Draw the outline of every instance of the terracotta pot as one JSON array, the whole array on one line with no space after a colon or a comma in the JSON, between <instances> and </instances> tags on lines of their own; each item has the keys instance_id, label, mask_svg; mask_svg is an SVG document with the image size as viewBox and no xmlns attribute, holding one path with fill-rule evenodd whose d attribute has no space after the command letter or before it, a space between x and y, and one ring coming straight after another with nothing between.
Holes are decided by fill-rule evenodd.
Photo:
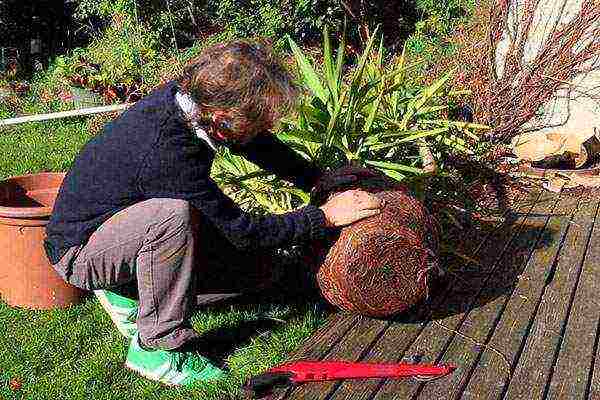
<instances>
[{"instance_id":1,"label":"terracotta pot","mask_svg":"<svg viewBox=\"0 0 600 400\"><path fill-rule=\"evenodd\" d=\"M65 175L64 173L41 173L14 177L0 182L0 295L9 305L34 309L48 309L65 307L79 302L83 294L81 290L66 283L54 270L47 259L44 249L45 227L49 220L58 191Z\"/></svg>"}]
</instances>

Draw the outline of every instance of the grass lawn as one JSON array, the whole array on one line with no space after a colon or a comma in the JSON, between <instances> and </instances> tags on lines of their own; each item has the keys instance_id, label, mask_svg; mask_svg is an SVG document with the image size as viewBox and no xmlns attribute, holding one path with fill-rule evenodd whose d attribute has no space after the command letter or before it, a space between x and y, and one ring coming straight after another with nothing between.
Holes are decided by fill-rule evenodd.
<instances>
[{"instance_id":1,"label":"grass lawn","mask_svg":"<svg viewBox=\"0 0 600 400\"><path fill-rule=\"evenodd\" d=\"M326 316L326 309L317 301L308 299L301 294L294 299L273 296L257 301L243 301L199 310L193 317L194 327L206 336L211 355L223 358L232 372L229 378L210 386L202 385L192 389L168 388L141 378L123 367L128 343L115 328L97 300L92 295L81 304L65 310L33 311L13 309L0 301L0 399L173 399L180 398L215 399L235 398L242 383L248 375L260 372L280 362L320 325ZM3 130L0 136L0 178L44 171L66 171L81 147L90 137L85 119L22 125L10 130Z\"/></svg>"}]
</instances>

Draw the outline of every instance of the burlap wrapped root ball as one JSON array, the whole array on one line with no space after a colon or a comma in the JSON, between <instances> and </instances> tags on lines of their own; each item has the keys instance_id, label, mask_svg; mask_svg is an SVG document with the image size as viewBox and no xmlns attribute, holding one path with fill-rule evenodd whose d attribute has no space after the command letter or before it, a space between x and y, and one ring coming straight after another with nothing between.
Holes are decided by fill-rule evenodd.
<instances>
[{"instance_id":1,"label":"burlap wrapped root ball","mask_svg":"<svg viewBox=\"0 0 600 400\"><path fill-rule=\"evenodd\" d=\"M437 223L420 202L406 188L386 178L382 177L375 180L361 182L360 188L374 194L385 201L385 206L380 214L359 221L342 229L338 236L331 239L327 242L320 242L313 248L320 256L321 263L317 271L317 283L322 294L328 302L344 310L372 317L385 317L401 313L425 299L428 293L429 271L438 267L439 231Z\"/></svg>"}]
</instances>

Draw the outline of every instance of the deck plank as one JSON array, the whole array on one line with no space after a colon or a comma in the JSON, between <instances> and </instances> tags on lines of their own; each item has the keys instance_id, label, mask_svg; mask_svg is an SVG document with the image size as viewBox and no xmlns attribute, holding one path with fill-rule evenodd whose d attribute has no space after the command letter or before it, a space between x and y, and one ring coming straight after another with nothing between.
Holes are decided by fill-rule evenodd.
<instances>
[{"instance_id":1,"label":"deck plank","mask_svg":"<svg viewBox=\"0 0 600 400\"><path fill-rule=\"evenodd\" d=\"M428 323L427 319L431 311L439 309L443 306L445 300L448 295L447 289L435 295L431 302L430 308L424 307L418 309L416 314L410 316L404 320L396 321L389 327L381 338L365 356L361 361L374 362L400 362L406 356L407 351ZM456 250L461 254L467 255L471 258L476 258L488 242L496 240L501 229L504 224L504 219L497 223L484 226L481 230L473 229L465 230L462 239ZM337 390L326 398L332 400L350 399L355 400L369 398L386 380L350 380L338 384ZM452 275L448 288L453 287L456 276ZM465 262L461 259L456 259L456 264Z\"/></svg>"},{"instance_id":2,"label":"deck plank","mask_svg":"<svg viewBox=\"0 0 600 400\"><path fill-rule=\"evenodd\" d=\"M489 313L488 318L494 318L497 326L487 333L487 337L481 338L489 346L481 352L465 388L461 398L468 399L481 399L484 392L486 398L500 398L504 391L518 360L522 347L529 331L530 323L534 317L537 310L537 305L544 288L545 274L557 258L561 243L566 236L571 218L578 204L579 198L573 197L563 197L555 212L556 216L551 217L544 231L552 235L552 242L549 246L536 249L524 267L523 272L519 277L517 286L508 298L504 298L494 304L489 304L496 310L477 310L473 315L473 322L474 326L481 324L480 320L487 317L481 313Z\"/></svg>"},{"instance_id":3,"label":"deck plank","mask_svg":"<svg viewBox=\"0 0 600 400\"><path fill-rule=\"evenodd\" d=\"M518 246L528 245L524 237L524 226L532 221L539 220L540 217L532 214L542 213L553 208L556 200L549 198L542 198L535 201L532 208L523 213L517 224L504 226L494 241L490 241L482 252L478 265L462 273L457 283L452 289L446 301L446 306L449 312L441 315L432 315L433 320L439 320L449 329L440 329L438 322L430 323L411 348L410 353L427 355L429 361L438 361L455 335L450 330L459 329L486 281L496 268L500 261L506 258L512 258L518 254ZM422 388L422 383L413 380L404 382L389 380L384 385L374 399L401 398L413 398L417 396ZM438 385L448 385L457 376L457 372L437 382ZM447 392L443 392L442 398L446 398Z\"/></svg>"},{"instance_id":4,"label":"deck plank","mask_svg":"<svg viewBox=\"0 0 600 400\"><path fill-rule=\"evenodd\" d=\"M600 319L600 226L597 217L593 232L589 242L587 257L578 270L580 274L577 288L568 299L572 301L572 309L563 331L559 332L564 338L549 387L548 399L561 399L566 398L585 399L590 379L590 371L594 366L594 353ZM590 399L600 399L600 392L596 391L593 397L590 393Z\"/></svg>"},{"instance_id":5,"label":"deck plank","mask_svg":"<svg viewBox=\"0 0 600 400\"><path fill-rule=\"evenodd\" d=\"M595 357L592 364L590 372L590 380L588 400L600 400L600 320L597 327L595 346Z\"/></svg>"},{"instance_id":6,"label":"deck plank","mask_svg":"<svg viewBox=\"0 0 600 400\"><path fill-rule=\"evenodd\" d=\"M563 204L556 202L556 197L544 194L539 205L515 238L506 252L492 267L487 279L477 288L475 304L482 305L469 308L462 322L456 328L460 334L452 335L447 349L439 359L459 366L458 370L447 379L436 381L419 387L418 398L444 399L449 398L458 398L471 377L471 372L477 364L486 342L494 331L497 322L519 282L519 278L528 265L532 262L532 257L536 251L536 247L546 246L547 230L547 223L560 217L549 217L548 213L554 211ZM557 252L562 234L558 233L551 245L544 249L549 255ZM476 394L476 398L495 398L483 393ZM442 321L443 325L448 326L447 321ZM441 326L438 330L445 330Z\"/></svg>"},{"instance_id":7,"label":"deck plank","mask_svg":"<svg viewBox=\"0 0 600 400\"><path fill-rule=\"evenodd\" d=\"M358 321L358 316L350 313L340 312L336 312L330 316L325 324L320 328L298 349L289 356L289 361L302 360L300 359L313 358L322 359L328 352L354 328Z\"/></svg>"},{"instance_id":8,"label":"deck plank","mask_svg":"<svg viewBox=\"0 0 600 400\"><path fill-rule=\"evenodd\" d=\"M580 270L585 258L588 241L591 233L598 205L597 201L591 202L582 201L574 219L571 224L561 252L556 263L554 271L545 278L547 286L541 300L538 311L527 339L506 395L507 398L518 398L539 399L543 398L555 363L555 354L561 343L562 328L569 315L570 300L576 289ZM571 398L580 398L578 395ZM586 368L586 379L588 371Z\"/></svg>"}]
</instances>

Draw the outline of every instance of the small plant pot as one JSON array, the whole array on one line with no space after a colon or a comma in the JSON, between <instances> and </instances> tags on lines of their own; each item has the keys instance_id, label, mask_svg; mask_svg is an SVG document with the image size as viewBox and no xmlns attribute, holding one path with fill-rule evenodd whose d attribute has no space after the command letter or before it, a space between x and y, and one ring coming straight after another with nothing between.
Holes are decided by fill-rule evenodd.
<instances>
[{"instance_id":1,"label":"small plant pot","mask_svg":"<svg viewBox=\"0 0 600 400\"><path fill-rule=\"evenodd\" d=\"M70 90L73 96L73 101L75 108L83 108L99 106L103 105L103 101L101 96L87 89L83 88L75 87L71 87Z\"/></svg>"},{"instance_id":2,"label":"small plant pot","mask_svg":"<svg viewBox=\"0 0 600 400\"><path fill-rule=\"evenodd\" d=\"M64 173L40 173L13 177L0 182L0 295L5 302L12 306L33 309L42 309L63 308L80 302L84 292L66 283L54 270L47 259L43 245L43 240L46 236L45 229L50 217L58 191L65 175Z\"/></svg>"}]
</instances>

